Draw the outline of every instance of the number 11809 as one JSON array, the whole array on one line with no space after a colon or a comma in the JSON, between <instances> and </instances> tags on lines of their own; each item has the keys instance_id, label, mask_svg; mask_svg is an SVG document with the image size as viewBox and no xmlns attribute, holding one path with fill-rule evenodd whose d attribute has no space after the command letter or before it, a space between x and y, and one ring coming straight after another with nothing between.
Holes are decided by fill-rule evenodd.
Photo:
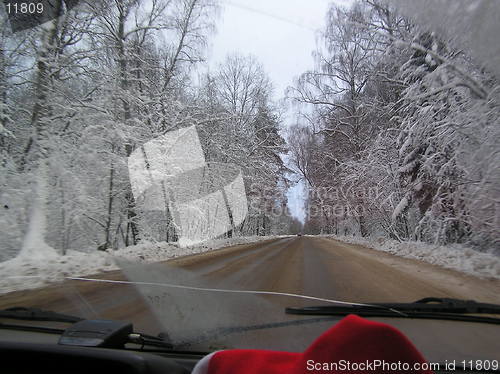
<instances>
[{"instance_id":1,"label":"number 11809","mask_svg":"<svg viewBox=\"0 0 500 374\"><path fill-rule=\"evenodd\" d=\"M36 2L6 2L5 5L6 12L9 14L39 14L43 13L44 9L44 4L41 2L34 3Z\"/></svg>"}]
</instances>

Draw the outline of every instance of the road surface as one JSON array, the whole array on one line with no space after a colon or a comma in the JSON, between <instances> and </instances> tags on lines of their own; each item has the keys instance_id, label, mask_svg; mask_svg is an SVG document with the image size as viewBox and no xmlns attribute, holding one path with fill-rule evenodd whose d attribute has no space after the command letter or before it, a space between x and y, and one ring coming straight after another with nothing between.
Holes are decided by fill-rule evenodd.
<instances>
[{"instance_id":1,"label":"road surface","mask_svg":"<svg viewBox=\"0 0 500 374\"><path fill-rule=\"evenodd\" d=\"M175 289L152 286L141 286L139 291L132 285L82 281L70 281L40 289L15 292L0 296L0 309L16 305L31 306L93 318L132 320L137 330L152 333L167 330L177 336L189 330L238 325L255 326L312 318L287 315L283 313L285 306L319 305L325 302L299 299L295 297L226 293L221 290L266 291L308 295L320 298L363 303L378 302L410 302L427 296L472 299L485 302L500 303L500 280L480 279L418 261L399 257L357 245L348 244L328 238L303 236L275 239L257 243L229 247L202 254L183 257L149 267L134 268L102 274L93 278L176 284L215 289L215 291ZM262 341L276 340L275 344L268 344L267 348L280 348L287 335L279 335L282 328L264 330L255 334L245 334L245 346L262 346ZM317 329L303 329L313 337L325 327L320 322ZM300 349L304 344L289 344L290 349Z\"/></svg>"}]
</instances>

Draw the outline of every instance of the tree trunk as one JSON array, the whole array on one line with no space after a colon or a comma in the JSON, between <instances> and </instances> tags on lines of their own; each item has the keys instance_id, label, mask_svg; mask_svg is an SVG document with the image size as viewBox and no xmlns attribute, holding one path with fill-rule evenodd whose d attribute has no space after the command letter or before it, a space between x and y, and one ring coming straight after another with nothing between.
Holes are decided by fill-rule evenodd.
<instances>
[{"instance_id":1,"label":"tree trunk","mask_svg":"<svg viewBox=\"0 0 500 374\"><path fill-rule=\"evenodd\" d=\"M43 30L42 37L42 45L39 51L37 59L37 73L35 87L36 97L31 116L31 124L32 134L28 140L23 152L20 163L20 171L24 170L26 165L30 159L36 160L37 158L48 154L48 150L43 148L40 143L46 137L47 128L48 124L44 122L43 118L48 114L50 106L48 89L50 82L50 57L53 55L56 48L56 39L59 29L59 16L49 22ZM63 0L58 0L56 14L61 15L63 11Z\"/></svg>"},{"instance_id":2,"label":"tree trunk","mask_svg":"<svg viewBox=\"0 0 500 374\"><path fill-rule=\"evenodd\" d=\"M112 220L113 200L114 175L114 165L111 161L110 170L109 182L108 197L107 218L105 228L105 237L104 250L110 247L111 243L111 224Z\"/></svg>"},{"instance_id":3,"label":"tree trunk","mask_svg":"<svg viewBox=\"0 0 500 374\"><path fill-rule=\"evenodd\" d=\"M118 8L119 12L118 41L117 39L120 86L122 91L122 95L125 96L128 90L127 68L127 64L125 46L125 24L127 16L127 10L125 9L122 1L120 1ZM133 244L135 245L140 241L139 232L139 228L137 223L136 204L131 185L129 180L126 187L127 190L125 195L127 203L127 234L130 228ZM127 97L121 97L123 112L123 121L125 125L131 118L131 111L129 102ZM125 154L127 158L130 156L133 150L132 139L130 142L125 145ZM127 243L128 241L128 234L127 236Z\"/></svg>"}]
</instances>

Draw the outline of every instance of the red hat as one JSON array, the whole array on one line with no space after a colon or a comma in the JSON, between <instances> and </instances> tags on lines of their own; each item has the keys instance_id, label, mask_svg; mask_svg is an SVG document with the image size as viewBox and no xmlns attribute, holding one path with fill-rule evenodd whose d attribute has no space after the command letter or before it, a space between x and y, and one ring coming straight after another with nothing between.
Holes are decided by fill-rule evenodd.
<instances>
[{"instance_id":1,"label":"red hat","mask_svg":"<svg viewBox=\"0 0 500 374\"><path fill-rule=\"evenodd\" d=\"M385 373L422 373L429 374L433 372L428 370L426 361L414 346L400 331L389 325L364 319L354 315L349 315L336 324L324 333L303 353L297 353L277 351L237 349L214 352L203 358L195 367L191 374L271 374L284 373L291 374L314 373Z\"/></svg>"}]
</instances>

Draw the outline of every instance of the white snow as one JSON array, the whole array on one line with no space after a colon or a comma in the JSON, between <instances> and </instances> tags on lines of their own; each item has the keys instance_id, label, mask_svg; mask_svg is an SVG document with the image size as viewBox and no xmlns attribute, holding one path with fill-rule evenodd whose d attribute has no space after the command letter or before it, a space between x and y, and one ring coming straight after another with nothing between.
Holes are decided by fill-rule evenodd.
<instances>
[{"instance_id":1,"label":"white snow","mask_svg":"<svg viewBox=\"0 0 500 374\"><path fill-rule=\"evenodd\" d=\"M400 242L393 240L380 237L378 238L368 238L328 235L321 235L336 239L347 243L358 244L377 250L387 252L398 256L415 259L475 276L479 277L500 279L500 257L490 253L485 253L457 244L443 246L414 241Z\"/></svg>"},{"instance_id":2,"label":"white snow","mask_svg":"<svg viewBox=\"0 0 500 374\"><path fill-rule=\"evenodd\" d=\"M177 257L205 252L229 246L278 238L284 236L252 236L250 237L239 237L224 239L214 239L197 246L189 247L183 247L170 243L145 243L116 250L86 252L70 251L64 256L59 255L51 256L43 260L38 257L32 258L25 256L19 256L10 260L0 263L0 294L20 290L36 288L60 281L69 276L73 277L90 275L119 269L114 259L123 259L145 263L151 263L163 261Z\"/></svg>"},{"instance_id":3,"label":"white snow","mask_svg":"<svg viewBox=\"0 0 500 374\"><path fill-rule=\"evenodd\" d=\"M46 165L42 163L39 167L37 178L37 186L27 231L23 243L19 256L25 258L29 258L36 259L40 261L50 259L58 255L57 254L56 250L48 245L45 241L46 229L47 223L45 209L47 198Z\"/></svg>"},{"instance_id":4,"label":"white snow","mask_svg":"<svg viewBox=\"0 0 500 374\"><path fill-rule=\"evenodd\" d=\"M403 197L396 207L392 215L392 220L394 221L398 216L402 214L402 213L408 206L409 202L407 196Z\"/></svg>"}]
</instances>

